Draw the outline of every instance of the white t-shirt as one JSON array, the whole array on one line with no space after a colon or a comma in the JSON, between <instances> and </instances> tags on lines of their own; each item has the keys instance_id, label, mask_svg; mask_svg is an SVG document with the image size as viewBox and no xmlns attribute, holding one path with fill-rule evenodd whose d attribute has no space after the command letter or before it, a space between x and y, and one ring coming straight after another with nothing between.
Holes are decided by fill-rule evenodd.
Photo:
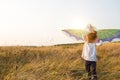
<instances>
[{"instance_id":1,"label":"white t-shirt","mask_svg":"<svg viewBox=\"0 0 120 80\"><path fill-rule=\"evenodd\" d=\"M82 56L81 56L84 60L93 61L97 61L97 55L96 57L97 51L96 50L96 46L98 46L102 45L103 42L100 40L99 42L95 43L90 43L86 42L85 39L85 35L82 35L82 38L85 42L84 45L82 53Z\"/></svg>"},{"instance_id":2,"label":"white t-shirt","mask_svg":"<svg viewBox=\"0 0 120 80\"><path fill-rule=\"evenodd\" d=\"M84 60L93 61L97 61L97 60L96 53L97 55L96 48L96 43L91 43L85 42L82 53L82 57Z\"/></svg>"}]
</instances>

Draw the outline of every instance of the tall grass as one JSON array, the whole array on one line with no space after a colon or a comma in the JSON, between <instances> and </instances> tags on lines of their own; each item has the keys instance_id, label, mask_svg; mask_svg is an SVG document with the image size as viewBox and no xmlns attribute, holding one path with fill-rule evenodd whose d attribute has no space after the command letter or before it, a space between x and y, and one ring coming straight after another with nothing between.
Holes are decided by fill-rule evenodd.
<instances>
[{"instance_id":1,"label":"tall grass","mask_svg":"<svg viewBox=\"0 0 120 80\"><path fill-rule=\"evenodd\" d=\"M83 44L78 44L80 45L61 45L57 46L41 47L19 47L21 46L13 47L0 47L0 80L87 80L86 77L82 76L85 74L84 66L84 62L81 58L82 48L83 48ZM120 75L119 77L120 71L120 43L108 43L98 47L97 48L98 55L97 72L99 80L120 80Z\"/></svg>"}]
</instances>

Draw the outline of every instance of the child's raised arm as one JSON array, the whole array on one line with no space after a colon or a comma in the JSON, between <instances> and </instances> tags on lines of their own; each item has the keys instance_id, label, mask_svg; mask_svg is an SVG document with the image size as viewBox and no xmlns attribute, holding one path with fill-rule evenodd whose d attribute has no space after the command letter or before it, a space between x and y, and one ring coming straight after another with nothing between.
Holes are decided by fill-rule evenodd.
<instances>
[{"instance_id":1,"label":"child's raised arm","mask_svg":"<svg viewBox=\"0 0 120 80\"><path fill-rule=\"evenodd\" d=\"M82 36L83 41L87 41L86 36L84 33Z\"/></svg>"},{"instance_id":2,"label":"child's raised arm","mask_svg":"<svg viewBox=\"0 0 120 80\"><path fill-rule=\"evenodd\" d=\"M103 44L102 40L98 40L96 43L97 46L101 46Z\"/></svg>"}]
</instances>

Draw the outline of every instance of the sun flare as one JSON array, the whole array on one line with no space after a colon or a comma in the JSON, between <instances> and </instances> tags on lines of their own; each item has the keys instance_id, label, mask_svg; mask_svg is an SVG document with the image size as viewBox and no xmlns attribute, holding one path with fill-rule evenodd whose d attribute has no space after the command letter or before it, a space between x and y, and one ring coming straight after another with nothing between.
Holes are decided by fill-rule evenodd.
<instances>
[{"instance_id":1,"label":"sun flare","mask_svg":"<svg viewBox=\"0 0 120 80\"><path fill-rule=\"evenodd\" d=\"M80 19L76 18L72 20L71 25L73 28L78 29L83 29L90 23L86 20L84 19Z\"/></svg>"}]
</instances>

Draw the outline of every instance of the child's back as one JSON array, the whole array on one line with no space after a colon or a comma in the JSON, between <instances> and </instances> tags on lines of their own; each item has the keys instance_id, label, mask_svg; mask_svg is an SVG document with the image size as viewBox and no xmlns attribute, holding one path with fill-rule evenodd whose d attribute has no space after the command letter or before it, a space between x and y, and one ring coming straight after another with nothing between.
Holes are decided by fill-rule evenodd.
<instances>
[{"instance_id":1,"label":"child's back","mask_svg":"<svg viewBox=\"0 0 120 80\"><path fill-rule=\"evenodd\" d=\"M88 74L89 77L90 75L89 80L91 79L91 75L95 76L94 77L94 80L97 80L96 67L96 63L97 59L96 54L96 43L97 37L97 33L90 33L85 37L84 41L85 39L85 43L83 48L82 57L85 61L85 67L86 71Z\"/></svg>"},{"instance_id":2,"label":"child's back","mask_svg":"<svg viewBox=\"0 0 120 80\"><path fill-rule=\"evenodd\" d=\"M96 52L96 44L95 43L91 43L85 42L85 43L83 48L82 57L84 60L93 61L97 61Z\"/></svg>"}]
</instances>

